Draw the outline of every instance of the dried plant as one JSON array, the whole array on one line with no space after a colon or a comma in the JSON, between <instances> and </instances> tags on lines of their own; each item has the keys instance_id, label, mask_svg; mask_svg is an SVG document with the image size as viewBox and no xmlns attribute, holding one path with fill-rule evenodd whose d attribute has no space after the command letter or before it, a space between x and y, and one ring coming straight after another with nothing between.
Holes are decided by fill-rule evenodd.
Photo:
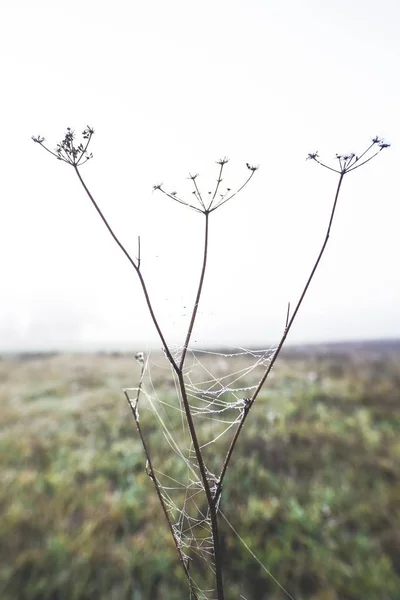
<instances>
[{"instance_id":1,"label":"dried plant","mask_svg":"<svg viewBox=\"0 0 400 600\"><path fill-rule=\"evenodd\" d=\"M146 470L153 483L190 589L191 599L206 599L214 596L219 600L224 600L221 538L219 531L219 515L223 517L230 527L237 533L222 512L220 504L225 477L238 439L248 415L267 379L280 353L295 320L327 245L340 193L345 175L364 165L390 144L375 136L365 151L358 155L353 153L336 155L336 167L322 162L317 152L308 154L307 160L313 160L323 167L335 172L338 176L330 217L323 242L311 271L293 311L288 304L285 327L277 347L273 351L249 352L255 363L250 369L233 373L229 381L222 383L225 377L210 377L206 386L194 383L185 370L193 331L202 294L208 258L209 240L209 221L211 214L232 199L250 182L258 168L246 162L247 175L238 189L222 188L224 170L229 160L225 157L217 161L218 175L214 189L205 194L200 190L197 173L188 175L193 185L192 199L188 201L175 191L169 192L160 183L152 188L174 201L204 216L203 261L184 343L177 353L167 342L154 311L144 278L141 271L140 237L138 243L138 256L134 260L117 237L82 177L80 167L93 157L88 151L94 132L89 125L82 133L83 141L77 144L74 131L68 128L63 140L52 150L45 145L45 138L38 136L31 139L55 157L73 168L86 193L109 232L134 269L139 279L150 315L161 342L163 351L169 362L176 383L177 397L176 405L184 416L184 422L190 441L188 450L176 441L173 433L160 418L168 443L188 470L188 478L183 490L185 501L182 509L178 509L155 467L139 420L139 402L144 390L144 379L148 362L143 353L135 355L142 369L138 387L125 390L125 395L133 416L146 458ZM198 585L192 573L190 549L208 559L213 579L213 590L207 590L204 585ZM221 459L218 475L212 473L207 447L233 428L234 432ZM222 425L221 433L212 432L209 440L201 439L196 422L205 416L218 426ZM263 369L255 386L233 387L233 383L248 375L255 367ZM263 567L290 599L290 593ZM248 397L239 397L243 390L253 391ZM191 514L188 509L188 497L192 501ZM197 538L199 529L204 534ZM173 519L177 510L178 521Z\"/></svg>"}]
</instances>

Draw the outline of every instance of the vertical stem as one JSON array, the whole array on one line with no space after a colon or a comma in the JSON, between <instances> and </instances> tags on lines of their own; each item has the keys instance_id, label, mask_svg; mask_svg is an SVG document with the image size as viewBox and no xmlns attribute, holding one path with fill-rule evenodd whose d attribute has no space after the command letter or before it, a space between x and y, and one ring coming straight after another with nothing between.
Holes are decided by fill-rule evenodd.
<instances>
[{"instance_id":1,"label":"vertical stem","mask_svg":"<svg viewBox=\"0 0 400 600\"><path fill-rule=\"evenodd\" d=\"M175 369L178 378L185 414L197 460L210 514L214 551L215 570L217 594L218 600L224 600L224 595L222 574L217 513L216 505L213 498L207 476L207 472L198 439L187 395L183 372L183 369L188 348L196 318L203 287L208 255L209 233L209 213L204 211L205 219L204 246L202 267L197 292L187 333L180 361L177 369Z\"/></svg>"},{"instance_id":2,"label":"vertical stem","mask_svg":"<svg viewBox=\"0 0 400 600\"><path fill-rule=\"evenodd\" d=\"M184 345L179 367L181 369L183 368L187 352L193 329L197 313L203 286L207 262L208 254L209 221L209 212L207 211L203 213L205 216L205 231L204 244L203 261L199 284L188 330Z\"/></svg>"},{"instance_id":3,"label":"vertical stem","mask_svg":"<svg viewBox=\"0 0 400 600\"><path fill-rule=\"evenodd\" d=\"M206 496L207 502L210 512L211 525L214 549L215 572L216 580L217 596L218 600L224 600L224 595L222 575L222 567L220 551L219 536L216 504L213 498L207 477L207 473L197 436L192 416L188 399L182 370L178 370L177 375L187 422L196 457L199 467L202 482Z\"/></svg>"}]
</instances>

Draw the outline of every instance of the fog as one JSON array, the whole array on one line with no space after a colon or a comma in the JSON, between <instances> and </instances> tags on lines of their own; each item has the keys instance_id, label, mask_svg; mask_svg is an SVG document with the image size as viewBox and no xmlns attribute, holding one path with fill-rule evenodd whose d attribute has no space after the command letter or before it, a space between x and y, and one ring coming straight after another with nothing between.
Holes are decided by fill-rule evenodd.
<instances>
[{"instance_id":1,"label":"fog","mask_svg":"<svg viewBox=\"0 0 400 600\"><path fill-rule=\"evenodd\" d=\"M183 344L201 268L204 217L152 190L159 183L191 200L189 173L199 173L198 182L205 194L215 185L220 157L230 156L221 185L235 189L247 176L246 162L261 166L250 183L238 196L211 215L209 261L193 344L203 346L267 346L276 344L284 328L288 301L294 308L323 242L338 179L336 174L304 159L315 150L330 165L335 166L335 153L362 152L377 134L393 145L363 167L345 176L328 248L289 337L289 343L400 337L399 235L399 108L400 6L395 0L323 3L314 0L277 2L204 1L200 4L181 1L128 2L72 1L64 5L48 1L3 3L1 33L3 100L0 247L2 282L0 301L0 350L159 348L160 342L148 314L137 276L102 224L73 171L32 142L31 135L44 135L51 149L63 137L66 127L75 127L78 135L88 123L96 129L92 144L94 159L81 168L83 178L128 251L135 257L140 235L142 268L156 314L170 344Z\"/></svg>"}]
</instances>

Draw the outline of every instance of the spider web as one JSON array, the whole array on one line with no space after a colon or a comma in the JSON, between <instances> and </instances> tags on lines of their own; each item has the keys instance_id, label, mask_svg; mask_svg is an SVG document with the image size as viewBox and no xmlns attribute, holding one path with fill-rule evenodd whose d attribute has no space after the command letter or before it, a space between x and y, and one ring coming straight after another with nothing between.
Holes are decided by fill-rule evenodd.
<instances>
[{"instance_id":1,"label":"spider web","mask_svg":"<svg viewBox=\"0 0 400 600\"><path fill-rule=\"evenodd\" d=\"M157 423L157 448L159 455L155 455L150 443L150 452L155 475L171 521L175 537L190 571L199 599L210 600L213 596L214 551L210 515L205 491L186 419L178 378L166 356L150 353L144 358L142 353L138 353L137 359L144 365L140 387L126 389L133 404L139 389L141 394L139 405L142 417L144 408L153 414L151 426L154 432L154 416ZM188 350L183 373L186 391L212 495L216 493L221 469L232 438L245 412L248 400L273 356L275 349L254 350L236 347L232 352L222 352L207 350ZM175 347L170 350L174 360L179 363L183 347ZM160 434L164 443L160 452ZM201 586L194 582L201 580ZM217 506L219 510L220 496Z\"/></svg>"}]
</instances>

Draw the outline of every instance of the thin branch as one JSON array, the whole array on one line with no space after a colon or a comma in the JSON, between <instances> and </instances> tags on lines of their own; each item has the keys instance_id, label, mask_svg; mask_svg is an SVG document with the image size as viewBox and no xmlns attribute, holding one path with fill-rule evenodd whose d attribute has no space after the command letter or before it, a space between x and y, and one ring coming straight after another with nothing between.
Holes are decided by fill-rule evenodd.
<instances>
[{"instance_id":1,"label":"thin branch","mask_svg":"<svg viewBox=\"0 0 400 600\"><path fill-rule=\"evenodd\" d=\"M56 153L52 151L48 148L41 142L36 142L39 143L42 148L43 148L49 153L54 156L57 160L62 160L63 162L67 162L69 165L69 161L68 161L64 158L60 156Z\"/></svg>"},{"instance_id":2,"label":"thin branch","mask_svg":"<svg viewBox=\"0 0 400 600\"><path fill-rule=\"evenodd\" d=\"M210 210L217 194L220 185L222 181L222 175L224 167L228 159L224 158L226 159L221 159L218 163L220 166L219 175L218 173L217 183L210 203L208 207L208 210Z\"/></svg>"},{"instance_id":3,"label":"thin branch","mask_svg":"<svg viewBox=\"0 0 400 600\"><path fill-rule=\"evenodd\" d=\"M216 502L212 495L209 483L207 476L207 472L195 428L184 381L183 371L180 368L177 375L187 422L189 428L190 434L199 468L204 489L210 513L211 525L214 548L214 555L217 596L218 600L224 600L224 595L222 575L222 565L219 540L219 535L217 513Z\"/></svg>"},{"instance_id":4,"label":"thin branch","mask_svg":"<svg viewBox=\"0 0 400 600\"><path fill-rule=\"evenodd\" d=\"M81 160L85 155L87 151L87 149L91 141L93 133L89 132L86 144L82 151L81 155L78 160L76 164L76 166L82 166L83 163L79 164ZM87 162L88 158L87 160L84 162Z\"/></svg>"},{"instance_id":5,"label":"thin branch","mask_svg":"<svg viewBox=\"0 0 400 600\"><path fill-rule=\"evenodd\" d=\"M359 162L369 151L377 142L373 141L367 149L360 155L356 157L356 161L354 162Z\"/></svg>"},{"instance_id":6,"label":"thin branch","mask_svg":"<svg viewBox=\"0 0 400 600\"><path fill-rule=\"evenodd\" d=\"M317 269L329 239L332 224L335 213L341 187L345 172L342 172L340 175L327 229L323 243L313 267L301 294L294 311L286 327L276 350L270 362L258 384L249 402L248 410L244 411L243 416L234 435L225 458L217 486L217 491L221 491L223 482L232 454L241 431L248 414L274 365L286 340L288 334L291 328Z\"/></svg>"},{"instance_id":7,"label":"thin branch","mask_svg":"<svg viewBox=\"0 0 400 600\"><path fill-rule=\"evenodd\" d=\"M254 175L256 169L252 170L250 171L252 171L250 175L244 183L232 194L227 198L226 199L221 201L209 210L209 214L210 213L214 211L221 206L230 200L240 192L250 181Z\"/></svg>"},{"instance_id":8,"label":"thin branch","mask_svg":"<svg viewBox=\"0 0 400 600\"><path fill-rule=\"evenodd\" d=\"M287 328L289 323L290 311L290 302L288 302L287 309L285 325L285 331Z\"/></svg>"},{"instance_id":9,"label":"thin branch","mask_svg":"<svg viewBox=\"0 0 400 600\"><path fill-rule=\"evenodd\" d=\"M195 302L193 308L191 317L179 364L179 369L183 369L184 364L193 329L197 313L201 295L204 282L205 273L207 264L208 252L209 223L209 213L205 211L205 230L204 239L203 260L201 272Z\"/></svg>"},{"instance_id":10,"label":"thin branch","mask_svg":"<svg viewBox=\"0 0 400 600\"><path fill-rule=\"evenodd\" d=\"M198 599L188 568L187 563L177 539L175 533L160 487L158 480L155 474L149 450L140 425L139 416L138 405L142 387L145 368L145 364L143 359L139 384L136 397L134 401L131 400L127 390L124 390L124 394L133 415L138 433L141 440L147 463L146 464L146 470L153 483L161 506L171 534L182 566L186 575L190 587L190 591L195 600L199 600Z\"/></svg>"},{"instance_id":11,"label":"thin branch","mask_svg":"<svg viewBox=\"0 0 400 600\"><path fill-rule=\"evenodd\" d=\"M76 173L84 189L107 229L118 246L125 255L136 272L139 278L145 298L148 309L155 327L162 343L165 352L171 364L176 368L177 366L162 332L152 306L144 279L138 266L115 234L94 198L87 187L80 173L79 168L75 165L73 165Z\"/></svg>"},{"instance_id":12,"label":"thin branch","mask_svg":"<svg viewBox=\"0 0 400 600\"><path fill-rule=\"evenodd\" d=\"M195 189L196 195L196 196L202 207L204 212L206 210L206 206L205 205L200 191L197 185L196 178L195 176L190 176L190 178L192 181Z\"/></svg>"},{"instance_id":13,"label":"thin branch","mask_svg":"<svg viewBox=\"0 0 400 600\"><path fill-rule=\"evenodd\" d=\"M200 208L190 204L182 200L178 197L165 191L161 186L154 186L153 190L154 189L157 189L170 198L176 202L180 203L196 211L196 212L203 213L204 211Z\"/></svg>"},{"instance_id":14,"label":"thin branch","mask_svg":"<svg viewBox=\"0 0 400 600\"><path fill-rule=\"evenodd\" d=\"M382 149L381 149L377 151L377 152L367 159L359 164L355 165L347 170L349 172L354 170L364 165L371 160L380 153Z\"/></svg>"},{"instance_id":15,"label":"thin branch","mask_svg":"<svg viewBox=\"0 0 400 600\"><path fill-rule=\"evenodd\" d=\"M336 173L339 174L342 172L342 167L340 171L329 166L323 163L316 158L312 159L323 167Z\"/></svg>"},{"instance_id":16,"label":"thin branch","mask_svg":"<svg viewBox=\"0 0 400 600\"><path fill-rule=\"evenodd\" d=\"M202 267L197 291L191 317L178 368L176 371L178 379L184 410L200 473L210 512L211 524L214 548L214 553L216 584L218 600L224 600L224 596L222 576L222 568L220 552L218 525L216 504L214 502L207 476L207 472L201 450L192 416L183 374L183 370L186 356L198 310L199 305L204 282L208 256L209 234L209 213L205 211L205 221L204 244Z\"/></svg>"}]
</instances>

